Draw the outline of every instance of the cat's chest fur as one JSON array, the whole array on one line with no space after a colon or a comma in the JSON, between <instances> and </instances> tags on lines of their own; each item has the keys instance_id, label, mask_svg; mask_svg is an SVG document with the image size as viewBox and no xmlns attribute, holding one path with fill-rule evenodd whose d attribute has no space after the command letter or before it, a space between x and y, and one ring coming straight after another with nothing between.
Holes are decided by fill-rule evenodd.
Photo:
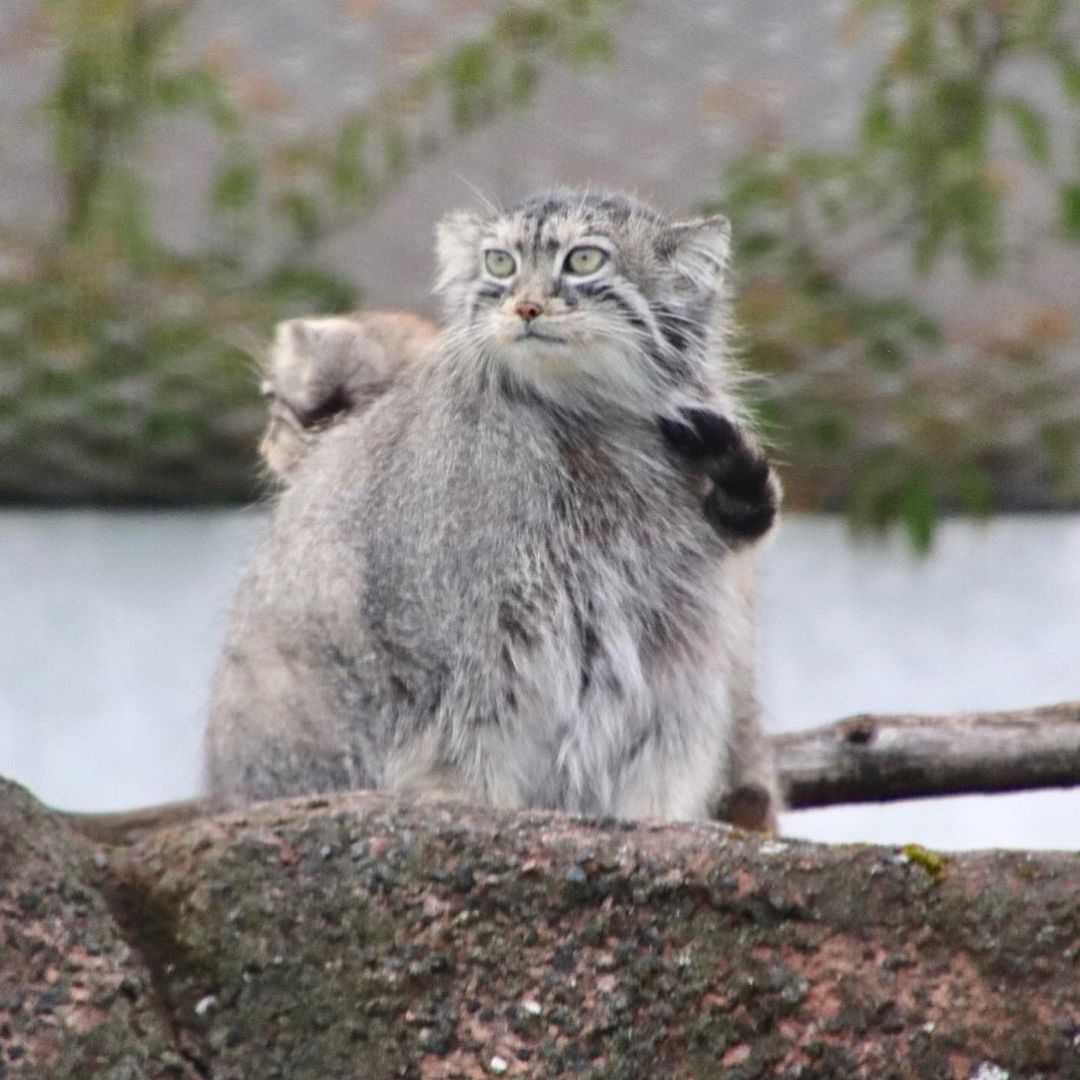
<instances>
[{"instance_id":1,"label":"cat's chest fur","mask_svg":"<svg viewBox=\"0 0 1080 1080\"><path fill-rule=\"evenodd\" d=\"M641 421L614 423L563 415L533 403L502 399L495 393L463 401L450 399L399 429L369 477L364 509L367 576L370 586L390 580L437 615L439 607L468 619L503 604L505 595L564 593L609 608L645 608L665 603L660 590L681 591L716 564L723 548L700 515L700 497L689 478L671 461L656 433Z\"/></svg>"},{"instance_id":2,"label":"cat's chest fur","mask_svg":"<svg viewBox=\"0 0 1080 1080\"><path fill-rule=\"evenodd\" d=\"M441 749L495 801L531 805L560 805L586 812L613 812L621 779L655 738L679 737L661 714L664 696L696 700L705 667L724 668L712 638L719 609L716 573L723 549L701 517L698 497L644 424L602 427L551 415L526 402L482 400L444 402L421 418L376 417L380 449L361 500L363 582L357 599L367 672L398 733L420 731L434 719L446 736Z\"/></svg>"}]
</instances>

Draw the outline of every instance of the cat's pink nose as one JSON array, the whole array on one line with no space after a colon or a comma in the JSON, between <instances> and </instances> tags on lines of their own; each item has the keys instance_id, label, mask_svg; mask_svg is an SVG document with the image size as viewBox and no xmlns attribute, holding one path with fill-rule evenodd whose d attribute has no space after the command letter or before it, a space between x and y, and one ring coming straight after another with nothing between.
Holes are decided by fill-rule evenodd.
<instances>
[{"instance_id":1,"label":"cat's pink nose","mask_svg":"<svg viewBox=\"0 0 1080 1080\"><path fill-rule=\"evenodd\" d=\"M543 311L542 305L536 301L528 300L519 300L515 306L515 312L523 319L528 322L539 316Z\"/></svg>"}]
</instances>

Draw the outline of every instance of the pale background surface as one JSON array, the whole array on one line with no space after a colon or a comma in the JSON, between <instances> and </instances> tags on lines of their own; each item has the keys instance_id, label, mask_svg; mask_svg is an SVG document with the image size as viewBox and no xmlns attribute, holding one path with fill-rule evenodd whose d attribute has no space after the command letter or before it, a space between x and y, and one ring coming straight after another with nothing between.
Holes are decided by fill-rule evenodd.
<instances>
[{"instance_id":1,"label":"pale background surface","mask_svg":"<svg viewBox=\"0 0 1080 1080\"><path fill-rule=\"evenodd\" d=\"M0 515L0 774L14 778L55 806L86 810L120 809L194 795L198 786L198 759L207 690L231 589L260 528L261 516L251 511L154 514L8 512ZM1080 697L1080 517L1002 518L986 526L946 522L932 560L918 561L898 542L855 546L836 519L789 519L766 555L762 630L763 698L774 729L800 728L862 711L947 711L1023 707ZM831 809L787 815L786 832L835 841L919 842L946 849L972 847L1080 848L1080 791Z\"/></svg>"}]
</instances>

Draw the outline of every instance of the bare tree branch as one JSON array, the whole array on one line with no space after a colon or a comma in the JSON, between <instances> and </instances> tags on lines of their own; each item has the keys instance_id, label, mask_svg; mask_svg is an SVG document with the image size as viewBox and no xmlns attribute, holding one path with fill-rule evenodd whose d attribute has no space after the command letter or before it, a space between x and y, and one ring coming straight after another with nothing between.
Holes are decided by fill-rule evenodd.
<instances>
[{"instance_id":1,"label":"bare tree branch","mask_svg":"<svg viewBox=\"0 0 1080 1080\"><path fill-rule=\"evenodd\" d=\"M935 716L891 716L857 715L820 728L780 735L774 739L779 768L791 810L847 803L878 802L930 796L1018 791L1080 784L1080 702L1069 702L1027 710Z\"/></svg>"}]
</instances>

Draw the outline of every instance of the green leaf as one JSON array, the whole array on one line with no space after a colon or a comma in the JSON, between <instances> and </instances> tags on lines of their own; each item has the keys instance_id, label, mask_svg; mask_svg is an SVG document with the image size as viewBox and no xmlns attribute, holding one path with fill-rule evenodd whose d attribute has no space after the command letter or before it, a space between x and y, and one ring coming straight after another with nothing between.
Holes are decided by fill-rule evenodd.
<instances>
[{"instance_id":1,"label":"green leaf","mask_svg":"<svg viewBox=\"0 0 1080 1080\"><path fill-rule=\"evenodd\" d=\"M522 108L532 100L539 80L539 73L535 64L527 60L521 60L514 67L510 83L510 100L512 105L517 108Z\"/></svg>"},{"instance_id":2,"label":"green leaf","mask_svg":"<svg viewBox=\"0 0 1080 1080\"><path fill-rule=\"evenodd\" d=\"M164 110L194 109L210 121L219 134L231 136L237 135L242 123L241 118L228 98L228 94L221 80L215 72L207 66L196 66L181 71L165 73L151 73L150 92L153 99Z\"/></svg>"},{"instance_id":3,"label":"green leaf","mask_svg":"<svg viewBox=\"0 0 1080 1080\"><path fill-rule=\"evenodd\" d=\"M212 198L214 204L218 209L235 211L243 209L252 203L258 187L259 175L254 165L247 162L236 162L225 167L219 174L215 184Z\"/></svg>"},{"instance_id":4,"label":"green leaf","mask_svg":"<svg viewBox=\"0 0 1080 1080\"><path fill-rule=\"evenodd\" d=\"M451 83L460 90L476 90L489 86L493 64L492 49L486 41L475 41L461 45L447 62L446 72Z\"/></svg>"},{"instance_id":5,"label":"green leaf","mask_svg":"<svg viewBox=\"0 0 1080 1080\"><path fill-rule=\"evenodd\" d=\"M1080 445L1080 423L1073 419L1051 420L1043 425L1039 434L1040 447L1047 463L1056 488L1065 498L1074 499L1080 490L1080 471L1077 450Z\"/></svg>"},{"instance_id":6,"label":"green leaf","mask_svg":"<svg viewBox=\"0 0 1080 1080\"><path fill-rule=\"evenodd\" d=\"M331 273L306 266L290 264L278 268L262 285L272 297L295 306L298 313L310 314L312 310L336 312L345 311L355 308L357 299L354 285Z\"/></svg>"},{"instance_id":7,"label":"green leaf","mask_svg":"<svg viewBox=\"0 0 1080 1080\"><path fill-rule=\"evenodd\" d=\"M919 554L927 554L931 548L934 532L939 516L938 502L928 476L922 469L914 471L903 488L899 505L902 521L913 548Z\"/></svg>"},{"instance_id":8,"label":"green leaf","mask_svg":"<svg viewBox=\"0 0 1080 1080\"><path fill-rule=\"evenodd\" d=\"M552 12L539 9L529 9L510 7L505 10L497 17L494 28L494 34L498 39L510 41L516 45L535 48L552 40L556 35L558 27Z\"/></svg>"},{"instance_id":9,"label":"green leaf","mask_svg":"<svg viewBox=\"0 0 1080 1080\"><path fill-rule=\"evenodd\" d=\"M299 239L308 244L312 243L318 238L320 231L320 217L318 208L314 199L298 191L289 191L281 198L281 206L296 232Z\"/></svg>"},{"instance_id":10,"label":"green leaf","mask_svg":"<svg viewBox=\"0 0 1080 1080\"><path fill-rule=\"evenodd\" d=\"M866 107L862 118L861 129L862 140L868 146L878 148L891 141L896 131L895 115L888 97L888 88L884 79L880 79L868 95Z\"/></svg>"},{"instance_id":11,"label":"green leaf","mask_svg":"<svg viewBox=\"0 0 1080 1080\"><path fill-rule=\"evenodd\" d=\"M1065 91L1073 101L1080 102L1080 58L1062 49L1058 54L1057 59Z\"/></svg>"},{"instance_id":12,"label":"green leaf","mask_svg":"<svg viewBox=\"0 0 1080 1080\"><path fill-rule=\"evenodd\" d=\"M1069 240L1080 242L1080 183L1072 182L1063 186L1061 190L1062 226L1065 235Z\"/></svg>"},{"instance_id":13,"label":"green leaf","mask_svg":"<svg viewBox=\"0 0 1080 1080\"><path fill-rule=\"evenodd\" d=\"M736 246L739 257L750 260L763 256L776 249L780 242L780 236L775 233L760 231L746 233L736 239Z\"/></svg>"},{"instance_id":14,"label":"green leaf","mask_svg":"<svg viewBox=\"0 0 1080 1080\"><path fill-rule=\"evenodd\" d=\"M758 169L750 171L735 183L724 202L728 213L735 214L741 211L760 208L777 209L787 204L789 196L787 177L779 173Z\"/></svg>"},{"instance_id":15,"label":"green leaf","mask_svg":"<svg viewBox=\"0 0 1080 1080\"><path fill-rule=\"evenodd\" d=\"M157 250L151 219L147 209L142 185L136 176L123 177L118 186L114 212L114 227L118 238L129 258L136 263L142 263L152 258Z\"/></svg>"},{"instance_id":16,"label":"green leaf","mask_svg":"<svg viewBox=\"0 0 1080 1080\"><path fill-rule=\"evenodd\" d=\"M366 117L358 116L346 120L339 134L332 159L332 183L338 194L365 205L372 198L374 191L374 184L365 163L365 156L369 131L369 122Z\"/></svg>"},{"instance_id":17,"label":"green leaf","mask_svg":"<svg viewBox=\"0 0 1080 1080\"><path fill-rule=\"evenodd\" d=\"M911 317L908 328L912 337L921 344L936 346L942 345L946 339L940 324L931 317L918 313Z\"/></svg>"},{"instance_id":18,"label":"green leaf","mask_svg":"<svg viewBox=\"0 0 1080 1080\"><path fill-rule=\"evenodd\" d=\"M985 470L974 464L969 463L959 466L955 476L955 486L961 503L968 512L979 517L987 517L993 509L993 485L990 477Z\"/></svg>"},{"instance_id":19,"label":"green leaf","mask_svg":"<svg viewBox=\"0 0 1080 1080\"><path fill-rule=\"evenodd\" d=\"M964 256L970 270L976 275L984 276L996 267L999 255L998 211L1001 199L984 175L978 174L954 183L944 190L941 197L941 208L947 216L949 227L954 227L960 234Z\"/></svg>"},{"instance_id":20,"label":"green leaf","mask_svg":"<svg viewBox=\"0 0 1080 1080\"><path fill-rule=\"evenodd\" d=\"M872 529L879 531L895 521L899 515L900 501L907 469L907 463L902 449L888 448L873 453L858 471L848 502L848 515L851 526L856 530Z\"/></svg>"},{"instance_id":21,"label":"green leaf","mask_svg":"<svg viewBox=\"0 0 1080 1080\"><path fill-rule=\"evenodd\" d=\"M570 51L570 58L575 64L585 65L596 62L609 62L613 60L616 51L614 41L610 33L602 27L595 27L584 30L573 39Z\"/></svg>"},{"instance_id":22,"label":"green leaf","mask_svg":"<svg viewBox=\"0 0 1080 1080\"><path fill-rule=\"evenodd\" d=\"M152 85L153 93L159 105L168 109L187 107L212 101L222 91L214 75L204 68L194 67L182 71L158 75Z\"/></svg>"},{"instance_id":23,"label":"green leaf","mask_svg":"<svg viewBox=\"0 0 1080 1080\"><path fill-rule=\"evenodd\" d=\"M908 358L904 351L895 340L887 337L874 337L868 342L867 349L868 354L875 366L884 371L889 371L893 372L903 370L908 362Z\"/></svg>"},{"instance_id":24,"label":"green leaf","mask_svg":"<svg viewBox=\"0 0 1080 1080\"><path fill-rule=\"evenodd\" d=\"M493 113L496 101L496 87L494 81L496 66L492 51L487 42L477 42L462 47L450 59L445 70L449 87L454 127L459 131L469 130L481 120Z\"/></svg>"},{"instance_id":25,"label":"green leaf","mask_svg":"<svg viewBox=\"0 0 1080 1080\"><path fill-rule=\"evenodd\" d=\"M166 440L186 443L195 441L205 430L206 422L204 418L185 410L166 407L158 407L146 417L144 428L145 435L152 440Z\"/></svg>"},{"instance_id":26,"label":"green leaf","mask_svg":"<svg viewBox=\"0 0 1080 1080\"><path fill-rule=\"evenodd\" d=\"M383 134L383 153L387 172L392 176L398 175L404 172L408 165L412 156L410 144L404 130L396 126L389 126Z\"/></svg>"},{"instance_id":27,"label":"green leaf","mask_svg":"<svg viewBox=\"0 0 1080 1080\"><path fill-rule=\"evenodd\" d=\"M1028 156L1035 164L1045 167L1050 164L1052 155L1050 136L1044 119L1039 112L1021 98L1011 97L1003 101L1001 106L1006 115L1010 118Z\"/></svg>"},{"instance_id":28,"label":"green leaf","mask_svg":"<svg viewBox=\"0 0 1080 1080\"><path fill-rule=\"evenodd\" d=\"M837 414L818 417L807 426L806 435L813 444L824 451L836 451L841 449L849 443L851 438L851 428L850 423L844 415Z\"/></svg>"}]
</instances>

